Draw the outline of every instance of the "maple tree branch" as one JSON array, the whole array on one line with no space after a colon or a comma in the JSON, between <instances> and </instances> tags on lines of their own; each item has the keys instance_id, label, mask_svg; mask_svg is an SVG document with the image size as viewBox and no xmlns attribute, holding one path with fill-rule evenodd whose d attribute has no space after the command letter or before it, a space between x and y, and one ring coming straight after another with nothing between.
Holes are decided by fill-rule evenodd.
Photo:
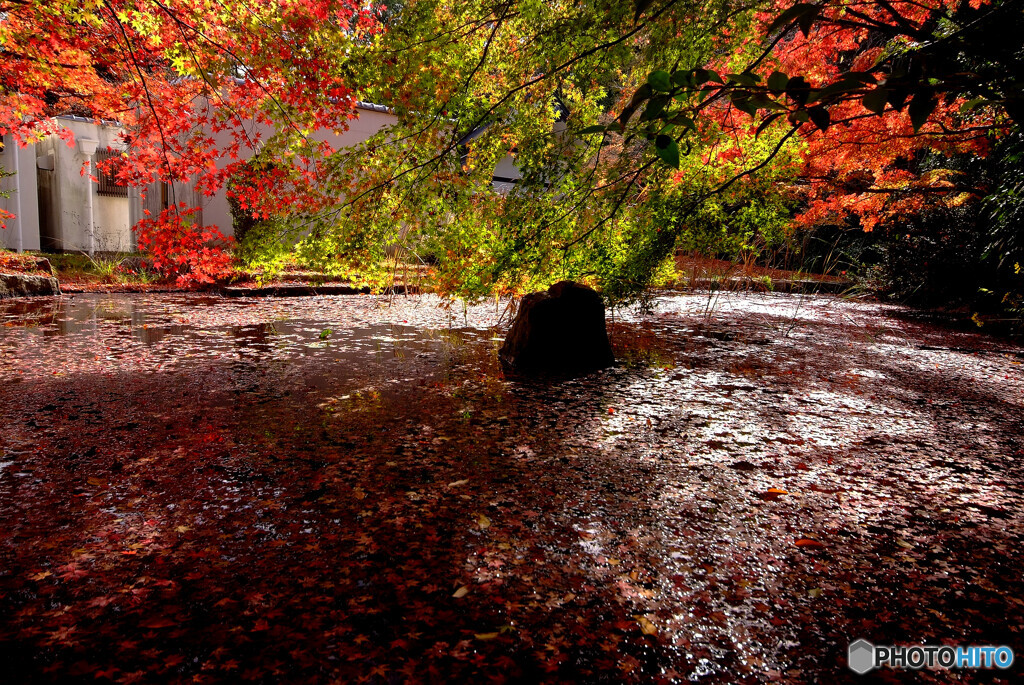
<instances>
[{"instance_id":1,"label":"maple tree branch","mask_svg":"<svg viewBox=\"0 0 1024 685\"><path fill-rule=\"evenodd\" d=\"M909 187L907 188L869 188L861 190L857 190L854 194L862 193L875 194L933 194L964 193L981 194L985 192L984 189L969 187Z\"/></svg>"},{"instance_id":2,"label":"maple tree branch","mask_svg":"<svg viewBox=\"0 0 1024 685\"><path fill-rule=\"evenodd\" d=\"M483 123L501 106L518 93L548 79L590 56L624 42L642 30L653 20L659 17L676 4L680 0L670 0L663 7L648 17L646 21L638 24L632 29L615 39L604 42L580 53L556 66L549 71L529 80L522 84L511 89L505 93L485 111L469 126L469 130L474 130ZM342 207L350 206L364 197L411 173L419 171L432 165L437 166L443 158L449 154L457 144L457 140L448 144L429 160L414 165L395 174L390 178L366 189L344 203Z\"/></svg>"},{"instance_id":3,"label":"maple tree branch","mask_svg":"<svg viewBox=\"0 0 1024 685\"><path fill-rule=\"evenodd\" d=\"M181 23L175 21L175 25L182 37L183 42L201 78L208 88L211 97L215 97L219 100L220 104L228 110L231 116L233 116L241 123L243 121L242 114L237 108L220 94L219 90L215 84L211 82L208 75L201 65L193 47L192 42L188 37ZM242 131L242 135L245 142L251 149L255 149L256 141L252 140L244 125L237 127Z\"/></svg>"},{"instance_id":4,"label":"maple tree branch","mask_svg":"<svg viewBox=\"0 0 1024 685\"><path fill-rule=\"evenodd\" d=\"M563 254L568 252L570 248L581 242L598 230L614 218L622 207L630 191L635 185L641 174L653 165L659 159L654 157L633 172L629 181L610 211L596 224L569 242L562 246Z\"/></svg>"},{"instance_id":5,"label":"maple tree branch","mask_svg":"<svg viewBox=\"0 0 1024 685\"><path fill-rule=\"evenodd\" d=\"M13 58L44 65L60 67L65 69L88 70L87 65L68 63L58 61L46 60L18 52L13 51L8 48L2 48L0 51L0 56Z\"/></svg>"},{"instance_id":6,"label":"maple tree branch","mask_svg":"<svg viewBox=\"0 0 1024 685\"><path fill-rule=\"evenodd\" d=\"M616 185L625 179L628 174L621 174L616 178L603 184L595 186L588 184L585 190L577 201L556 218L546 221L540 225L528 236L526 240L533 240L544 230L551 226L556 224L580 208L584 203L598 192ZM582 181L589 182L596 176L601 152L604 147L603 137L597 152L595 161L588 174ZM646 166L647 169L653 163L652 159ZM602 224L606 222L603 219Z\"/></svg>"},{"instance_id":7,"label":"maple tree branch","mask_svg":"<svg viewBox=\"0 0 1024 685\"><path fill-rule=\"evenodd\" d=\"M752 168L742 171L706 195L701 201L706 200L707 198L725 191L741 178L752 175L764 168L780 153L785 144L799 129L801 125L795 125L780 139L766 158Z\"/></svg>"},{"instance_id":8,"label":"maple tree branch","mask_svg":"<svg viewBox=\"0 0 1024 685\"><path fill-rule=\"evenodd\" d=\"M884 9L893 19L905 35L912 37L919 41L926 40L929 36L918 27L914 25L902 15L886 0L875 0L876 3ZM852 15L867 21L872 21L868 16L850 8L847 8L847 12ZM891 25L878 21L881 26L891 27Z\"/></svg>"},{"instance_id":9,"label":"maple tree branch","mask_svg":"<svg viewBox=\"0 0 1024 685\"><path fill-rule=\"evenodd\" d=\"M130 38L125 28L108 0L102 0L103 4L110 13L112 19L117 26L125 42L129 57L136 70L149 107L157 126L157 130L161 139L162 147L162 154L167 175L171 177L171 166L168 151L169 147L164 130L163 122L158 113L140 64L136 58ZM172 198L176 192L173 181L170 184ZM173 205L177 214L177 204L176 200Z\"/></svg>"},{"instance_id":10,"label":"maple tree branch","mask_svg":"<svg viewBox=\"0 0 1024 685\"><path fill-rule=\"evenodd\" d=\"M687 211L691 211L711 197L723 193L737 181L742 178L756 173L767 166L781 151L786 143L798 130L800 126L793 126L778 142L767 156L758 164L735 175L721 184L690 199ZM620 210L630 190L636 183L642 172L651 167L659 158L654 157L634 171L630 180L609 213L596 224L577 237L562 246L563 252L567 252L572 247L584 240L614 218ZM671 231L677 235L679 231Z\"/></svg>"},{"instance_id":11,"label":"maple tree branch","mask_svg":"<svg viewBox=\"0 0 1024 685\"><path fill-rule=\"evenodd\" d=\"M745 71L749 71L755 68L764 60L768 57L778 44L785 36L787 32L783 29L769 44L756 59L745 68Z\"/></svg>"},{"instance_id":12,"label":"maple tree branch","mask_svg":"<svg viewBox=\"0 0 1024 685\"><path fill-rule=\"evenodd\" d=\"M177 24L188 28L224 54L232 58L239 64L245 63L234 51L208 36L198 28L184 21L173 11L159 0L152 0L169 18ZM285 124L303 139L308 149L312 151L312 146L308 139L303 135L301 127L292 119L284 105L259 79L251 79L257 86L274 104L278 110L283 116ZM105 4L108 0L103 0Z\"/></svg>"},{"instance_id":13,"label":"maple tree branch","mask_svg":"<svg viewBox=\"0 0 1024 685\"><path fill-rule=\"evenodd\" d=\"M940 127L942 131L935 131L921 130L915 133L905 134L891 134L882 139L887 140L902 138L917 138L929 136L954 136L964 133L987 132L998 130L1003 131L1009 129L1009 124L996 123L952 129L942 122L932 122ZM880 114L868 112L830 121L832 126L849 123L859 120L876 118L882 114L900 113L895 109L888 109ZM854 140L842 140L843 144L864 144Z\"/></svg>"},{"instance_id":14,"label":"maple tree branch","mask_svg":"<svg viewBox=\"0 0 1024 685\"><path fill-rule=\"evenodd\" d=\"M511 3L506 3L503 15L495 21L494 26L490 34L490 38L486 41L483 53L460 90L464 91L468 89L474 77L482 67L485 62L489 52L490 46L502 23L508 16L512 6ZM406 140L418 137L436 125L451 102L455 94L446 99L435 111L430 120L422 128L389 142L393 146ZM462 37L470 35L488 24L489 20L477 22L471 30L466 32ZM441 156L446 155L453 148L450 146L438 154ZM453 139L458 138L458 131L453 131ZM462 25L468 27L470 21Z\"/></svg>"},{"instance_id":15,"label":"maple tree branch","mask_svg":"<svg viewBox=\"0 0 1024 685\"><path fill-rule=\"evenodd\" d=\"M491 46L507 15L511 7L511 3L505 3L503 14L494 21L494 24L489 36L485 41L482 53L476 64L467 77L463 85L461 90L467 91L473 80L476 75L485 63L489 54Z\"/></svg>"},{"instance_id":16,"label":"maple tree branch","mask_svg":"<svg viewBox=\"0 0 1024 685\"><path fill-rule=\"evenodd\" d=\"M474 33L479 29L486 26L490 22L490 18L487 19L470 21L465 22L461 25L411 44L404 45L393 49L382 50L380 54L401 54L411 49L432 43L445 36L461 31L467 27L473 27L451 40L440 44L443 45L457 44L461 39Z\"/></svg>"}]
</instances>

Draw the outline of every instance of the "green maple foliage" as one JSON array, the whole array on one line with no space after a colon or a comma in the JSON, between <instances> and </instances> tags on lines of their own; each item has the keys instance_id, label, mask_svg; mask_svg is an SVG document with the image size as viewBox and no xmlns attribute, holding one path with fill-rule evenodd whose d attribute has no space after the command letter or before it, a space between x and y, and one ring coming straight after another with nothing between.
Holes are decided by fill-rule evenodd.
<instances>
[{"instance_id":1,"label":"green maple foliage","mask_svg":"<svg viewBox=\"0 0 1024 685\"><path fill-rule=\"evenodd\" d=\"M564 277L590 281L613 297L631 297L658 280L678 247L715 244L716 234L736 249L782 241L790 223L808 226L853 214L865 229L917 210L936 198L954 207L979 197L946 174L907 166L924 151L980 155L1012 125L1020 86L1002 72L1017 57L1009 47L985 58L979 30L998 22L1015 2L940 2L794 5L787 2L618 4L598 1L567 6L525 2L448 4L410 1L392 10L384 32L352 57L369 98L392 106L400 121L354 150L336 155L325 197L344 197L343 204L317 214L319 225L301 245L304 254L326 266L346 261L365 270L382 263L386 245L401 245L433 265L440 290L469 297L498 292L521 292ZM524 176L510 191L495 192L490 178L508 154ZM941 62L933 57L935 46L915 47L911 39L927 36L961 55ZM973 81L962 73L973 64Z\"/></svg>"}]
</instances>

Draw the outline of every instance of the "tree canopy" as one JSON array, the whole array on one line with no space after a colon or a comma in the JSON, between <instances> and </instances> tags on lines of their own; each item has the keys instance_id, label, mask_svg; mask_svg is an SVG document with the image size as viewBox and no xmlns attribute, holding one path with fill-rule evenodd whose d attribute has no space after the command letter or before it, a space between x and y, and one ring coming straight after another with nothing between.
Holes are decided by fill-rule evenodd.
<instances>
[{"instance_id":1,"label":"tree canopy","mask_svg":"<svg viewBox=\"0 0 1024 685\"><path fill-rule=\"evenodd\" d=\"M629 297L652 283L679 244L708 247L778 241L786 225L855 218L865 230L933 201L959 205L982 196L940 165L919 166L921 154L982 155L1016 123L1020 100L1019 1L898 3L670 2L464 3L409 2L392 10L386 29L354 59L369 98L394 106L399 125L336 159L338 186L326 186L328 198L344 196L346 203L323 215L331 227L317 230L303 247L329 264L341 253L371 263L383 244L403 240L436 263L443 289L467 295L526 289L560 278L591 280L613 297ZM504 155L512 154L524 177L502 198L490 189L491 173Z\"/></svg>"},{"instance_id":2,"label":"tree canopy","mask_svg":"<svg viewBox=\"0 0 1024 685\"><path fill-rule=\"evenodd\" d=\"M672 252L682 245L712 251L777 244L791 225L852 220L867 230L934 201L957 207L987 194L941 163L920 164L923 156L984 155L1020 123L1021 0L952 0L792 3L788 0L590 0L580 3L409 0L385 7L326 0L231 6L205 0L127 2L96 0L86 3L6 3L0 38L10 68L3 85L0 127L25 142L52 129L50 114L69 112L119 120L129 133L119 173L132 184L191 179L211 195L232 179L232 194L242 210L267 222L268 230L253 232L273 246L295 239L302 257L329 270L383 276L388 248L399 244L432 265L441 291L466 296L522 291L564 277L593 282L612 298L631 297L659 279ZM399 122L353 149L335 150L311 137L313 130L344 130L358 98L387 105ZM147 244L168 254L170 262L189 259L173 251L187 233L188 208L179 207L141 227ZM508 193L491 187L495 166L509 154L523 176ZM259 151L256 163L240 165L246 149ZM218 236L207 230L191 252ZM254 122L276 132L260 138Z\"/></svg>"}]
</instances>

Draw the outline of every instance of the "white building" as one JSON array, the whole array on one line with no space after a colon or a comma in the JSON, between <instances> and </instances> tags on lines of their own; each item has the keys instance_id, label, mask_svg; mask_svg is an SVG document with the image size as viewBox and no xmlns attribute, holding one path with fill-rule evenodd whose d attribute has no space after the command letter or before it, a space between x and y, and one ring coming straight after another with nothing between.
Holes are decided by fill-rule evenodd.
<instances>
[{"instance_id":1,"label":"white building","mask_svg":"<svg viewBox=\"0 0 1024 685\"><path fill-rule=\"evenodd\" d=\"M56 123L74 134L75 144L70 146L56 134L46 136L38 143L19 149L7 135L0 166L14 175L4 179L5 190L9 190L9 197L0 199L0 206L17 215L0 234L0 244L9 249L24 250L101 252L127 252L135 250L135 237L130 228L144 216L138 190L115 184L109 177L97 173L92 165L109 154L108 147L117 150L120 146L120 127L114 123L95 124L90 118L56 117ZM99 182L93 182L83 170L87 162Z\"/></svg>"},{"instance_id":2,"label":"white building","mask_svg":"<svg viewBox=\"0 0 1024 685\"><path fill-rule=\"evenodd\" d=\"M3 136L0 158L0 168L13 175L4 177L0 183L0 189L6 197L0 196L0 208L11 212L16 218L5 221L7 228L0 231L0 246L15 250L40 250L37 181L34 171L36 166L36 154L34 146L19 148L11 142L10 136Z\"/></svg>"},{"instance_id":3,"label":"white building","mask_svg":"<svg viewBox=\"0 0 1024 685\"><path fill-rule=\"evenodd\" d=\"M0 245L13 250L104 252L131 252L138 248L132 227L148 215L154 216L175 201L200 208L195 220L203 226L216 226L226 235L232 235L232 219L225 189L221 189L213 196L205 196L186 184L155 184L146 190L144 202L138 189L122 186L91 168L98 181L94 182L81 173L86 162L93 164L120 147L119 126L115 123L96 124L93 120L76 117L57 117L56 121L74 134L75 145L70 147L56 133L33 145L20 149L5 136L6 143L0 156L0 167L15 174L3 179L2 188L10 197L0 197L0 207L17 215L0 234ZM398 120L386 107L360 102L357 107L359 115L344 133L318 132L314 137L328 141L336 150L358 144ZM520 176L510 156L499 163L494 172L494 186L505 193ZM223 143L228 144L227 134L223 133Z\"/></svg>"},{"instance_id":4,"label":"white building","mask_svg":"<svg viewBox=\"0 0 1024 685\"><path fill-rule=\"evenodd\" d=\"M91 174L97 175L94 165L108 154L108 147L117 150L120 146L120 126L106 123L98 125L87 119L64 117L58 119L60 125L73 133L76 145L71 148L56 135L51 135L35 145L36 155L35 163L38 198L38 235L41 248L48 251L125 252L134 250L133 236L130 227L138 217L131 207L137 199L129 188L111 183L107 177L99 176L100 183L89 182L88 173L82 174L85 165L89 164Z\"/></svg>"}]
</instances>

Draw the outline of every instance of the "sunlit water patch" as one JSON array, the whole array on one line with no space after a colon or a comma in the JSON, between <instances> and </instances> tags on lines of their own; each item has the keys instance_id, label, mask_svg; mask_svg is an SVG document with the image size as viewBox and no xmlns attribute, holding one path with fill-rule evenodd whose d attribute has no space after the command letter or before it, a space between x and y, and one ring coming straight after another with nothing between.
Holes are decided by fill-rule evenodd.
<instances>
[{"instance_id":1,"label":"sunlit water patch","mask_svg":"<svg viewBox=\"0 0 1024 685\"><path fill-rule=\"evenodd\" d=\"M434 298L316 297L279 300L176 295L96 296L0 303L0 650L9 672L41 680L265 680L364 679L696 681L830 681L847 677L842 656L850 639L1019 645L1024 612L1019 601L1024 395L1019 347L909 321L893 306L823 297L719 294L661 297L652 312L618 311L608 318L618 366L579 378L506 378L498 362L506 303L451 307Z\"/></svg>"}]
</instances>

